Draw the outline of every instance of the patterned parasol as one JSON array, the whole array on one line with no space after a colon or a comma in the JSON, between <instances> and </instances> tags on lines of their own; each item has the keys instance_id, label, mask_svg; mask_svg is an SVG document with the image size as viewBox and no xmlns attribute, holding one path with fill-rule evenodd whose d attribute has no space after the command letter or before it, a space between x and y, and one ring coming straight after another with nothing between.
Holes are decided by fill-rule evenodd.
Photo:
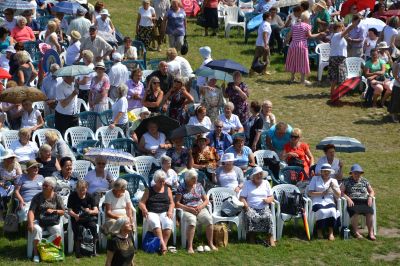
<instances>
[{"instance_id":1,"label":"patterned parasol","mask_svg":"<svg viewBox=\"0 0 400 266\"><path fill-rule=\"evenodd\" d=\"M0 95L0 101L3 102L11 103L16 104L22 103L24 100L28 99L32 101L33 102L43 101L47 100L47 96L41 91L38 89L33 87L21 86L16 86L18 87L14 87L4 90Z\"/></svg>"},{"instance_id":2,"label":"patterned parasol","mask_svg":"<svg viewBox=\"0 0 400 266\"><path fill-rule=\"evenodd\" d=\"M99 157L104 157L107 162L107 164L114 165L124 166L133 165L134 163L134 158L132 154L125 152L109 148L91 148L83 157L88 160L95 163L96 158Z\"/></svg>"}]
</instances>

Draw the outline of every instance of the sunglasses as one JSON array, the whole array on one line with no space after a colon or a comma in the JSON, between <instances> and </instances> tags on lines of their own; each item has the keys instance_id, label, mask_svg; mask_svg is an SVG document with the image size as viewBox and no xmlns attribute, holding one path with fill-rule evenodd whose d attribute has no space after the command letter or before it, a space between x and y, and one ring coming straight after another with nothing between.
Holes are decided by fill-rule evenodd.
<instances>
[{"instance_id":1,"label":"sunglasses","mask_svg":"<svg viewBox=\"0 0 400 266\"><path fill-rule=\"evenodd\" d=\"M46 188L50 186L48 184L44 184L43 183L42 187Z\"/></svg>"},{"instance_id":2,"label":"sunglasses","mask_svg":"<svg viewBox=\"0 0 400 266\"><path fill-rule=\"evenodd\" d=\"M40 167L38 166L32 166L27 169L32 169L30 168L34 169L38 169Z\"/></svg>"},{"instance_id":3,"label":"sunglasses","mask_svg":"<svg viewBox=\"0 0 400 266\"><path fill-rule=\"evenodd\" d=\"M292 135L289 137L297 139L298 137L299 139L299 136L293 135Z\"/></svg>"}]
</instances>

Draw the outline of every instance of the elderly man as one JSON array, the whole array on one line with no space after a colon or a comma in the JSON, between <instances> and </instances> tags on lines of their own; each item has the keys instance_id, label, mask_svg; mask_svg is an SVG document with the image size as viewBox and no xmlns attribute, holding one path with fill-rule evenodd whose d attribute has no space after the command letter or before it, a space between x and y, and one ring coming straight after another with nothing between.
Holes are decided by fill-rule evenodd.
<instances>
[{"instance_id":1,"label":"elderly man","mask_svg":"<svg viewBox=\"0 0 400 266\"><path fill-rule=\"evenodd\" d=\"M209 146L215 148L217 152L220 157L221 158L224 153L224 151L232 145L233 141L231 136L227 133L222 131L223 127L223 122L217 119L214 123L214 130L210 131L207 136L208 142L209 140Z\"/></svg>"},{"instance_id":2,"label":"elderly man","mask_svg":"<svg viewBox=\"0 0 400 266\"><path fill-rule=\"evenodd\" d=\"M54 114L57 103L56 100L56 89L58 85L62 83L63 79L59 77L57 77L53 74L61 67L57 64L52 64L50 67L50 72L43 80L41 88L42 92L49 98L47 99L44 111L44 116L51 115L49 114Z\"/></svg>"},{"instance_id":3,"label":"elderly man","mask_svg":"<svg viewBox=\"0 0 400 266\"><path fill-rule=\"evenodd\" d=\"M113 49L111 45L107 43L104 39L99 36L97 36L97 27L95 26L91 26L89 30L89 37L83 40L81 44L81 54L78 61L82 58L82 51L86 50L90 50L93 54L94 55L95 63L105 60L113 51Z\"/></svg>"},{"instance_id":4,"label":"elderly man","mask_svg":"<svg viewBox=\"0 0 400 266\"><path fill-rule=\"evenodd\" d=\"M168 71L168 66L167 62L163 61L161 61L158 66L158 70L155 71L149 75L146 79L146 84L148 84L152 77L158 77L158 78L160 81L160 87L164 94L165 95L173 85L173 77Z\"/></svg>"},{"instance_id":5,"label":"elderly man","mask_svg":"<svg viewBox=\"0 0 400 266\"><path fill-rule=\"evenodd\" d=\"M361 17L357 14L353 15L352 22L356 22L357 26L352 29L348 34L346 38L347 44L348 42L347 51L347 56L350 57L361 57L363 53L363 46L365 35L365 31L362 25L360 25Z\"/></svg>"},{"instance_id":6,"label":"elderly man","mask_svg":"<svg viewBox=\"0 0 400 266\"><path fill-rule=\"evenodd\" d=\"M79 7L77 11L77 17L71 21L67 30L67 35L71 35L71 32L74 30L79 32L82 37L88 37L89 33L89 29L91 25L91 21L85 18L85 15L87 11L85 8L81 7Z\"/></svg>"},{"instance_id":7,"label":"elderly man","mask_svg":"<svg viewBox=\"0 0 400 266\"><path fill-rule=\"evenodd\" d=\"M74 77L63 77L63 81L56 88L56 100L58 101L55 110L55 127L63 136L67 129L71 127L78 126L79 124L78 116L76 115L77 103L77 97L79 90L74 88Z\"/></svg>"},{"instance_id":8,"label":"elderly man","mask_svg":"<svg viewBox=\"0 0 400 266\"><path fill-rule=\"evenodd\" d=\"M282 152L285 144L289 142L292 130L291 126L283 122L278 122L277 124L273 126L267 131L266 142L268 149L275 151L279 156Z\"/></svg>"},{"instance_id":9,"label":"elderly man","mask_svg":"<svg viewBox=\"0 0 400 266\"><path fill-rule=\"evenodd\" d=\"M129 77L129 72L126 66L121 63L122 59L122 55L119 53L115 52L112 56L114 63L110 70L108 74L110 84L109 97L115 101L118 98L117 89L121 84L125 84L128 81Z\"/></svg>"},{"instance_id":10,"label":"elderly man","mask_svg":"<svg viewBox=\"0 0 400 266\"><path fill-rule=\"evenodd\" d=\"M194 77L193 70L188 60L181 56L178 56L178 54L175 48L169 48L167 51L168 65L173 67L176 63L178 69L180 70L175 71L171 69L169 69L170 74L171 72L179 76L180 74L184 79L185 83L186 83L190 80L188 79Z\"/></svg>"}]
</instances>

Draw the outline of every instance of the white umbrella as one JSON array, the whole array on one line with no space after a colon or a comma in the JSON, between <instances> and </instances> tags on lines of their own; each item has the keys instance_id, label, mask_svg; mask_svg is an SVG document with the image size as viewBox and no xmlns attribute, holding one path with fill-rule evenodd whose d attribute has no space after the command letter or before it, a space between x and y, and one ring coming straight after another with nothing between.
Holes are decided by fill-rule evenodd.
<instances>
[{"instance_id":1,"label":"white umbrella","mask_svg":"<svg viewBox=\"0 0 400 266\"><path fill-rule=\"evenodd\" d=\"M368 29L371 28L375 28L378 32L382 31L386 24L382 20L374 18L366 18L361 20L360 24L365 30L365 32L368 32Z\"/></svg>"},{"instance_id":2,"label":"white umbrella","mask_svg":"<svg viewBox=\"0 0 400 266\"><path fill-rule=\"evenodd\" d=\"M24 1L20 0L7 0L1 3L0 4L0 9L4 10L6 9L25 10L34 9L35 7L34 5L29 2Z\"/></svg>"},{"instance_id":3,"label":"white umbrella","mask_svg":"<svg viewBox=\"0 0 400 266\"><path fill-rule=\"evenodd\" d=\"M273 6L277 8L281 8L283 7L299 5L301 2L301 0L278 0L278 2L277 0Z\"/></svg>"}]
</instances>

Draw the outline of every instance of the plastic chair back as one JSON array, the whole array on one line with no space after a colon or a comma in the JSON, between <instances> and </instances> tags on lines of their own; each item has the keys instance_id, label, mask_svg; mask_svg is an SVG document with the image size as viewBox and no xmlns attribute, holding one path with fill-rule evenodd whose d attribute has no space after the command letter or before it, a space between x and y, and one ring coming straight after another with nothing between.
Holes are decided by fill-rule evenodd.
<instances>
[{"instance_id":1,"label":"plastic chair back","mask_svg":"<svg viewBox=\"0 0 400 266\"><path fill-rule=\"evenodd\" d=\"M98 128L95 134L95 138L100 141L101 141L103 147L108 147L111 140L116 139L119 137L124 139L125 135L122 129L118 127L116 127L112 129L107 126L103 126L99 128Z\"/></svg>"},{"instance_id":2,"label":"plastic chair back","mask_svg":"<svg viewBox=\"0 0 400 266\"><path fill-rule=\"evenodd\" d=\"M135 168L137 173L142 176L146 179L149 179L149 175L153 164L156 164L156 161L154 157L150 156L139 156L135 158L135 164L134 162Z\"/></svg>"},{"instance_id":3,"label":"plastic chair back","mask_svg":"<svg viewBox=\"0 0 400 266\"><path fill-rule=\"evenodd\" d=\"M4 131L0 133L2 143L5 149L9 149L10 148L10 144L15 141L19 139L18 135L18 131L16 130L7 130L9 131Z\"/></svg>"},{"instance_id":4,"label":"plastic chair back","mask_svg":"<svg viewBox=\"0 0 400 266\"><path fill-rule=\"evenodd\" d=\"M103 125L103 126L107 126L111 124L113 122L112 119L113 113L112 115L112 110L105 110L107 111L102 111L104 112L99 113L99 117L101 122Z\"/></svg>"},{"instance_id":5,"label":"plastic chair back","mask_svg":"<svg viewBox=\"0 0 400 266\"><path fill-rule=\"evenodd\" d=\"M86 111L78 114L79 118L79 122L80 126L86 127L91 129L94 133L97 129L97 123L98 113L96 112L90 111Z\"/></svg>"},{"instance_id":6,"label":"plastic chair back","mask_svg":"<svg viewBox=\"0 0 400 266\"><path fill-rule=\"evenodd\" d=\"M221 209L223 202L224 199L230 196L235 197L236 197L236 194L232 189L223 187L219 187L215 188L211 188L207 193L207 197L212 198L212 210L213 214L218 215L220 215Z\"/></svg>"},{"instance_id":7,"label":"plastic chair back","mask_svg":"<svg viewBox=\"0 0 400 266\"><path fill-rule=\"evenodd\" d=\"M85 178L91 166L92 165L90 161L84 160L75 160L77 161L73 161L73 168L72 168L74 173L78 174L81 179Z\"/></svg>"},{"instance_id":8,"label":"plastic chair back","mask_svg":"<svg viewBox=\"0 0 400 266\"><path fill-rule=\"evenodd\" d=\"M345 59L345 60L347 72L347 79L361 76L362 66L365 62L363 59L356 57L349 57Z\"/></svg>"},{"instance_id":9,"label":"plastic chair back","mask_svg":"<svg viewBox=\"0 0 400 266\"><path fill-rule=\"evenodd\" d=\"M148 186L146 182L144 177L140 175L136 174L129 174L119 177L127 181L128 185L127 184L127 189L131 197L132 203L135 205L137 205L140 199L136 199L134 196L139 189L141 185L141 183L147 188Z\"/></svg>"},{"instance_id":10,"label":"plastic chair back","mask_svg":"<svg viewBox=\"0 0 400 266\"><path fill-rule=\"evenodd\" d=\"M137 152L137 146L135 142L131 139L127 138L120 138L116 139L110 140L109 147L119 151L122 151L127 152L135 156Z\"/></svg>"},{"instance_id":11,"label":"plastic chair back","mask_svg":"<svg viewBox=\"0 0 400 266\"><path fill-rule=\"evenodd\" d=\"M225 11L226 16L225 17L225 23L232 22L238 22L239 14L239 7L235 6L231 6L233 7L225 7L224 11Z\"/></svg>"},{"instance_id":12,"label":"plastic chair back","mask_svg":"<svg viewBox=\"0 0 400 266\"><path fill-rule=\"evenodd\" d=\"M254 152L254 157L255 155L256 162L258 166L263 167L264 165L264 158L274 158L278 160L278 161L280 160L278 154L277 156L276 152L269 150L258 150Z\"/></svg>"},{"instance_id":13,"label":"plastic chair back","mask_svg":"<svg viewBox=\"0 0 400 266\"><path fill-rule=\"evenodd\" d=\"M60 132L56 129L53 129L46 128L42 129L39 129L35 131L34 132L32 135L32 141L35 141L38 145L39 147L46 143L46 139L45 136L46 132L51 131L55 131L58 136L59 140L63 140L63 137Z\"/></svg>"},{"instance_id":14,"label":"plastic chair back","mask_svg":"<svg viewBox=\"0 0 400 266\"><path fill-rule=\"evenodd\" d=\"M37 20L38 23L41 31L45 30L48 23L53 17L49 15L45 15L45 16L38 17Z\"/></svg>"},{"instance_id":15,"label":"plastic chair back","mask_svg":"<svg viewBox=\"0 0 400 266\"><path fill-rule=\"evenodd\" d=\"M25 51L27 51L30 55L32 60L35 61L39 61L41 58L41 54L38 45L38 43L34 41L28 41L23 43Z\"/></svg>"},{"instance_id":16,"label":"plastic chair back","mask_svg":"<svg viewBox=\"0 0 400 266\"><path fill-rule=\"evenodd\" d=\"M95 139L93 131L90 128L78 126L79 127L72 127L67 129L64 135L64 139L67 144L68 144L72 147L76 147L80 142L90 139Z\"/></svg>"},{"instance_id":17,"label":"plastic chair back","mask_svg":"<svg viewBox=\"0 0 400 266\"><path fill-rule=\"evenodd\" d=\"M328 43L321 43L316 46L315 51L319 56L320 62L327 62L329 61L330 53L330 44Z\"/></svg>"},{"instance_id":18,"label":"plastic chair back","mask_svg":"<svg viewBox=\"0 0 400 266\"><path fill-rule=\"evenodd\" d=\"M76 113L80 114L78 113L80 113L83 107L84 111L89 111L89 107L87 103L82 99L81 98L77 98L77 103L76 107L77 105Z\"/></svg>"},{"instance_id":19,"label":"plastic chair back","mask_svg":"<svg viewBox=\"0 0 400 266\"><path fill-rule=\"evenodd\" d=\"M280 170L278 183L279 182L282 184L295 184L302 179L304 180L308 180L308 174L306 173L302 167L294 166L287 166Z\"/></svg>"},{"instance_id":20,"label":"plastic chair back","mask_svg":"<svg viewBox=\"0 0 400 266\"><path fill-rule=\"evenodd\" d=\"M105 169L109 171L111 174L114 180L118 179L119 178L120 170L120 166L110 165L106 165Z\"/></svg>"},{"instance_id":21,"label":"plastic chair back","mask_svg":"<svg viewBox=\"0 0 400 266\"><path fill-rule=\"evenodd\" d=\"M142 60L138 60L136 61L141 61L143 65L144 69L147 69L147 62L146 64L147 56L147 52L144 43L140 41L136 40L135 40L133 41L132 42L132 46L136 47L138 56L142 56L143 59Z\"/></svg>"},{"instance_id":22,"label":"plastic chair back","mask_svg":"<svg viewBox=\"0 0 400 266\"><path fill-rule=\"evenodd\" d=\"M49 115L48 114L45 118L45 128L50 128L55 129L55 115L53 114Z\"/></svg>"},{"instance_id":23,"label":"plastic chair back","mask_svg":"<svg viewBox=\"0 0 400 266\"><path fill-rule=\"evenodd\" d=\"M97 147L101 147L101 142L94 139L90 140L87 140L83 141L76 145L75 149L78 156L83 156L85 150L90 148Z\"/></svg>"}]
</instances>

